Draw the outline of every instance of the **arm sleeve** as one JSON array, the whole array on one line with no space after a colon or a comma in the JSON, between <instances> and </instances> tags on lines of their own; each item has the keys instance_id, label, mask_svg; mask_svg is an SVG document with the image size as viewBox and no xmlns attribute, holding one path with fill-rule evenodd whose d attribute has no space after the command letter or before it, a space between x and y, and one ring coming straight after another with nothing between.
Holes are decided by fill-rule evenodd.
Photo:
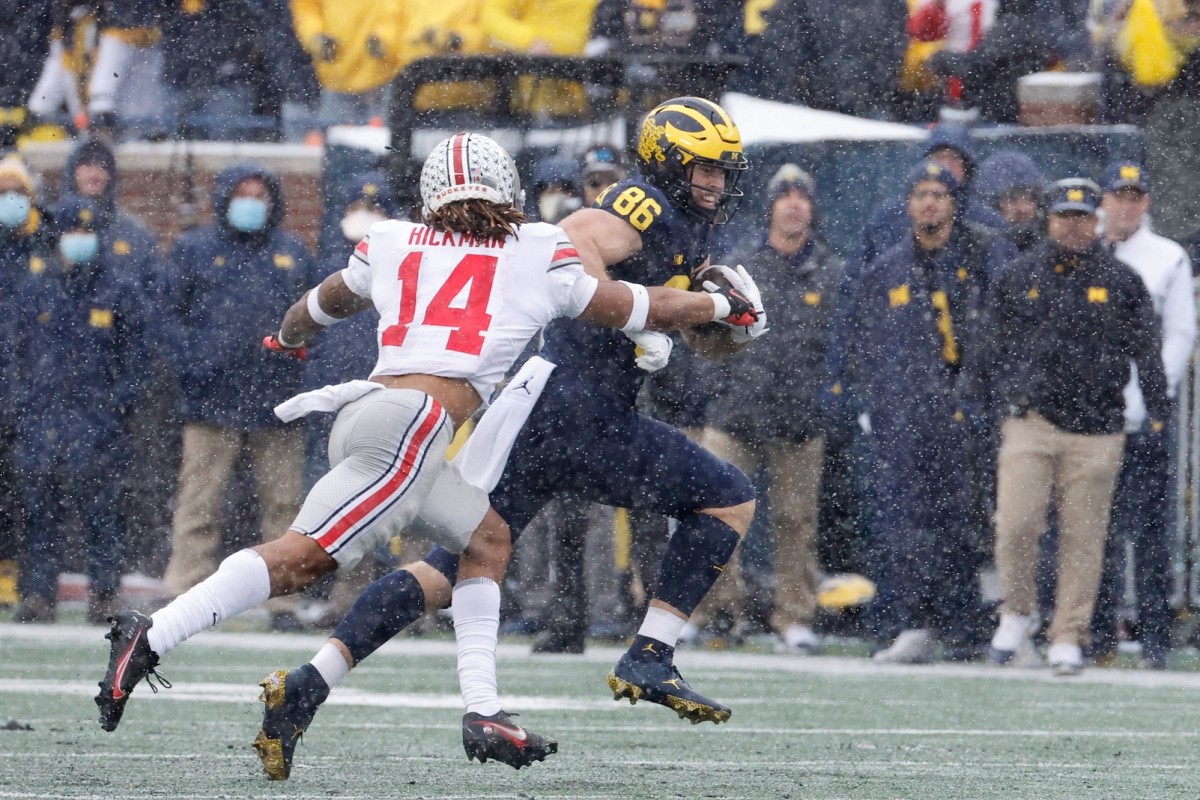
<instances>
[{"instance_id":1,"label":"arm sleeve","mask_svg":"<svg viewBox=\"0 0 1200 800\"><path fill-rule=\"evenodd\" d=\"M351 291L363 298L371 299L371 290L372 276L368 257L370 236L368 235L361 240L350 256L347 267L342 271L343 280Z\"/></svg>"},{"instance_id":2,"label":"arm sleeve","mask_svg":"<svg viewBox=\"0 0 1200 800\"><path fill-rule=\"evenodd\" d=\"M547 268L547 285L552 305L556 312L556 316L577 317L583 312L591 301L598 287L599 280L586 273L577 252L572 243L563 235L556 241L550 264Z\"/></svg>"},{"instance_id":3,"label":"arm sleeve","mask_svg":"<svg viewBox=\"0 0 1200 800\"><path fill-rule=\"evenodd\" d=\"M1195 343L1197 328L1196 310L1190 262L1186 255L1182 255L1173 270L1164 298L1162 312L1162 330L1163 336L1162 357L1168 393L1173 396L1187 369Z\"/></svg>"}]
</instances>

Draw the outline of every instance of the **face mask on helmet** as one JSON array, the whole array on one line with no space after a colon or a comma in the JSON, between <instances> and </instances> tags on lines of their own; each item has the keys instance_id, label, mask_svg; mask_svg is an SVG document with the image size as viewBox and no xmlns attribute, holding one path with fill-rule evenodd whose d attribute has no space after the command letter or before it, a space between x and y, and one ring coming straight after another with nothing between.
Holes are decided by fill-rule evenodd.
<instances>
[{"instance_id":1,"label":"face mask on helmet","mask_svg":"<svg viewBox=\"0 0 1200 800\"><path fill-rule=\"evenodd\" d=\"M731 219L742 193L737 187L741 173L748 168L737 127L722 107L701 98L683 97L667 101L654 109L644 119L637 149L637 160L644 178L664 192L674 206L695 219L723 225ZM723 189L694 183L693 170L699 164L723 170L725 175ZM717 196L712 207L698 202L697 193Z\"/></svg>"},{"instance_id":2,"label":"face mask on helmet","mask_svg":"<svg viewBox=\"0 0 1200 800\"><path fill-rule=\"evenodd\" d=\"M524 197L515 163L506 150L489 137L475 133L459 133L436 144L424 163L420 181L421 196L426 212L436 211L448 203L474 198L481 199L500 205L511 205L519 209L524 205Z\"/></svg>"},{"instance_id":3,"label":"face mask on helmet","mask_svg":"<svg viewBox=\"0 0 1200 800\"><path fill-rule=\"evenodd\" d=\"M0 195L0 226L7 228L16 228L24 224L28 219L32 207L29 197L20 192L10 191Z\"/></svg>"},{"instance_id":4,"label":"face mask on helmet","mask_svg":"<svg viewBox=\"0 0 1200 800\"><path fill-rule=\"evenodd\" d=\"M59 253L68 265L87 263L95 259L99 252L99 239L97 234L93 232L76 232L63 233L58 244Z\"/></svg>"}]
</instances>

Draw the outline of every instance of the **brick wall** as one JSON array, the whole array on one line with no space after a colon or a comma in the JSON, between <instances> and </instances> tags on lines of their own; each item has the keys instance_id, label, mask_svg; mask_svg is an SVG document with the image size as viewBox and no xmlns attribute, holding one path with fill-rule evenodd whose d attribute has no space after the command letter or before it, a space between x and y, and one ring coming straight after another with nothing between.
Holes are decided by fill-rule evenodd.
<instances>
[{"instance_id":1,"label":"brick wall","mask_svg":"<svg viewBox=\"0 0 1200 800\"><path fill-rule=\"evenodd\" d=\"M204 224L211 221L211 195L214 176L226 167L244 161L255 161L282 178L287 207L286 228L299 234L311 249L315 249L323 207L322 186L323 148L299 145L244 144L217 142L190 142L186 143L133 143L118 145L116 149L119 176L118 203L129 212L141 218L159 238L165 251L186 224ZM22 151L32 170L41 177L41 194L48 201L56 200L62 180L62 171L73 145L69 143L34 144ZM195 207L189 212L185 200L188 171L193 176Z\"/></svg>"}]
</instances>

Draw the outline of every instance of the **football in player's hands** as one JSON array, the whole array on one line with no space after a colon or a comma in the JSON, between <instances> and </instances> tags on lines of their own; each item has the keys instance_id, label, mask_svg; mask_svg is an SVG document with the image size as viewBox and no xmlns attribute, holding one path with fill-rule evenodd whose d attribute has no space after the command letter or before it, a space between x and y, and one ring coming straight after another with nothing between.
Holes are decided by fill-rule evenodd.
<instances>
[{"instance_id":1,"label":"football in player's hands","mask_svg":"<svg viewBox=\"0 0 1200 800\"><path fill-rule=\"evenodd\" d=\"M734 270L723 265L712 265L702 269L692 276L692 291L702 291L715 295L714 299L718 309L717 321L729 326L748 328L758 321L760 315L753 299L746 291L742 277Z\"/></svg>"}]
</instances>

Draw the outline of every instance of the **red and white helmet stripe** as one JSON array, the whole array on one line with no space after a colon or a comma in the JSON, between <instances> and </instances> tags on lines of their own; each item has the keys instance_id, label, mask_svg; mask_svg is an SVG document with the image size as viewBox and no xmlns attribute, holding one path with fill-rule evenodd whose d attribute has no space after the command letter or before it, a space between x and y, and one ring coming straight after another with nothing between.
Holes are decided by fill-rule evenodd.
<instances>
[{"instance_id":1,"label":"red and white helmet stripe","mask_svg":"<svg viewBox=\"0 0 1200 800\"><path fill-rule=\"evenodd\" d=\"M437 143L423 165L420 183L421 196L426 210L435 211L450 202L474 198L483 199L497 204L521 206L523 196L515 163L507 151L492 139L481 134L462 132Z\"/></svg>"}]
</instances>

